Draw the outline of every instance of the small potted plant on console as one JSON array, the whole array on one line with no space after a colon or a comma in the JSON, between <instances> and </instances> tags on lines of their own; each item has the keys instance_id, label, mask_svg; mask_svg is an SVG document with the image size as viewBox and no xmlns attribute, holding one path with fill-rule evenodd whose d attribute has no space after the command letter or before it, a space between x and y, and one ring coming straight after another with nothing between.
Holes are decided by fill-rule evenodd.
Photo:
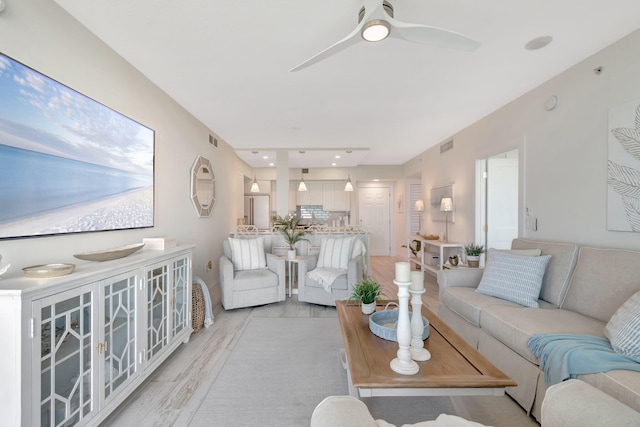
<instances>
[{"instance_id":1,"label":"small potted plant on console","mask_svg":"<svg viewBox=\"0 0 640 427\"><path fill-rule=\"evenodd\" d=\"M465 246L464 248L466 256L467 263L469 267L479 267L479 263L480 255L485 252L483 245L478 245L472 242Z\"/></svg>"}]
</instances>

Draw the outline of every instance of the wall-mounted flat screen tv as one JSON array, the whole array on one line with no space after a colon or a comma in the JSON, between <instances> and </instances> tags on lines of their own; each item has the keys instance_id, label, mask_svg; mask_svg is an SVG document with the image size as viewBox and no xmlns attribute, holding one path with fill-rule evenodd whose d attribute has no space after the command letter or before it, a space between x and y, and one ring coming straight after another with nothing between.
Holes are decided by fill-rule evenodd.
<instances>
[{"instance_id":1,"label":"wall-mounted flat screen tv","mask_svg":"<svg viewBox=\"0 0 640 427\"><path fill-rule=\"evenodd\" d=\"M0 53L0 239L152 227L154 222L154 131L84 95Z\"/></svg>"}]
</instances>

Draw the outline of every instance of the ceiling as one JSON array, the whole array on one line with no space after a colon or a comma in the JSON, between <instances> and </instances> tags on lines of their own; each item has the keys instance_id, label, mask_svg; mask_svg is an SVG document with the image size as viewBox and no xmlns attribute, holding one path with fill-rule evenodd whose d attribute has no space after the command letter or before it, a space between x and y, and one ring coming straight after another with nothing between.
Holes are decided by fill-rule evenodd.
<instances>
[{"instance_id":1,"label":"ceiling","mask_svg":"<svg viewBox=\"0 0 640 427\"><path fill-rule=\"evenodd\" d=\"M262 155L275 155L277 149L289 151L290 167L341 167L363 165L400 165L563 71L640 27L640 2L636 0L391 0L397 20L449 29L480 41L482 45L474 52L450 50L390 38L378 43L360 42L312 66L296 72L288 70L346 36L355 28L362 0L331 0L313 1L291 0L192 0L183 2L163 0L54 0L236 150L241 158L252 167L268 166ZM526 50L525 43L539 36L553 36L553 42L540 50Z\"/></svg>"}]
</instances>

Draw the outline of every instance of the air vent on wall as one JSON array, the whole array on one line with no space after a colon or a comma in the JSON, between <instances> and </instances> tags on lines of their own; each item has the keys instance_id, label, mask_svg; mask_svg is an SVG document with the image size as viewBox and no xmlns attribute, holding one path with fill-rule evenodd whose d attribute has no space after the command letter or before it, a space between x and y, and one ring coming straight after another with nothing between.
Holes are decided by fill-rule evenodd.
<instances>
[{"instance_id":1,"label":"air vent on wall","mask_svg":"<svg viewBox=\"0 0 640 427\"><path fill-rule=\"evenodd\" d=\"M309 173L309 169L307 168L303 168L302 171L303 174L307 174Z\"/></svg>"},{"instance_id":2,"label":"air vent on wall","mask_svg":"<svg viewBox=\"0 0 640 427\"><path fill-rule=\"evenodd\" d=\"M209 143L215 146L216 147L218 147L218 140L211 135L209 135Z\"/></svg>"},{"instance_id":3,"label":"air vent on wall","mask_svg":"<svg viewBox=\"0 0 640 427\"><path fill-rule=\"evenodd\" d=\"M450 141L440 146L440 150L441 154L453 148L453 140Z\"/></svg>"}]
</instances>

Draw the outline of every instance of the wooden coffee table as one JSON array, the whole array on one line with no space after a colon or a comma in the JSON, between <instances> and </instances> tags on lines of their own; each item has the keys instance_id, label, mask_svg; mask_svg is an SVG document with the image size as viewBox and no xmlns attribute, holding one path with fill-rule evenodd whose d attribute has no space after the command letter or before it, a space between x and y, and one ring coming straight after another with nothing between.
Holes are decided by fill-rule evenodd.
<instances>
[{"instance_id":1,"label":"wooden coffee table","mask_svg":"<svg viewBox=\"0 0 640 427\"><path fill-rule=\"evenodd\" d=\"M413 396L504 395L505 387L518 385L493 365L426 307L422 306L422 313L430 322L430 335L425 341L425 348L433 355L429 361L418 362L419 372L414 375L401 375L391 369L389 363L397 355L398 343L379 338L369 330L369 316L361 313L360 306L347 301L337 301L337 310L345 346L343 361L349 377L349 393L357 397L392 396ZM377 310L384 309L384 305L378 305Z\"/></svg>"}]
</instances>

